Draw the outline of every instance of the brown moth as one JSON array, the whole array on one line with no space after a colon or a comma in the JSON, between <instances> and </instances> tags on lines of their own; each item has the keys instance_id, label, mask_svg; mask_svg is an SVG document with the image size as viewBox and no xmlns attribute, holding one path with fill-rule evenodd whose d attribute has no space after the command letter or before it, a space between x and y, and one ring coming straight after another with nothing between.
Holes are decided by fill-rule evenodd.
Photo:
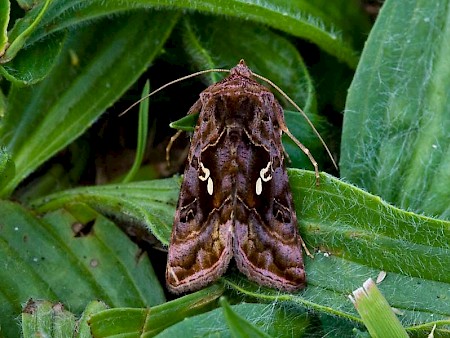
<instances>
[{"instance_id":1,"label":"brown moth","mask_svg":"<svg viewBox=\"0 0 450 338\"><path fill-rule=\"evenodd\" d=\"M167 286L172 293L180 293L197 290L218 279L226 270L233 256L239 270L250 279L262 285L288 291L294 291L305 287L305 273L302 255L302 241L297 229L297 220L284 162L284 151L281 140L282 133L287 131L282 108L270 91L252 79L252 74L242 59L227 78L209 87L200 94L200 98L191 108L187 114L199 112L199 117L192 139L176 212L169 249L166 273Z\"/></svg>"}]
</instances>

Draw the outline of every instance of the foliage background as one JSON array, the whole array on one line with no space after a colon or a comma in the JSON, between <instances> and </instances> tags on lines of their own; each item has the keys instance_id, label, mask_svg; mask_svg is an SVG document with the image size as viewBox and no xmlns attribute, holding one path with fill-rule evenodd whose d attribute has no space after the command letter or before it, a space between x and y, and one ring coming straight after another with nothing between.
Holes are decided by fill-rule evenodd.
<instances>
[{"instance_id":1,"label":"foliage background","mask_svg":"<svg viewBox=\"0 0 450 338\"><path fill-rule=\"evenodd\" d=\"M126 334L133 336L219 335L224 336L367 336L364 322L347 296L369 278L376 278L381 271L388 272L379 287L410 336L425 336L436 323L435 336L449 337L450 295L449 209L450 193L449 131L449 5L448 1L401 0L385 2L377 18L369 16L370 4L357 1L221 1L180 0L102 1L97 0L1 1L0 72L2 76L0 102L0 196L0 336L32 335L35 331L64 336L78 325L77 336ZM172 133L167 124L184 116L202 89L222 78L215 73L171 86L151 99L148 142L143 165L131 183L121 182L134 160L138 120L136 111L119 118L118 114L138 99L147 78L153 88L196 70L233 67L242 57L253 71L272 80L302 106L340 162L339 172L334 171L320 144L302 118L287 105L285 114L290 130L313 152L321 169L341 179L322 173L320 187L315 186L313 173L295 168L311 168L307 159L286 139L285 146L291 158L289 174L302 235L316 259L306 258L308 288L297 294L287 294L253 285L232 268L219 284L177 299L165 292L163 276L165 262L164 245L168 244L179 184L189 138L179 141L173 151L171 168L165 167L164 148Z\"/></svg>"}]
</instances>

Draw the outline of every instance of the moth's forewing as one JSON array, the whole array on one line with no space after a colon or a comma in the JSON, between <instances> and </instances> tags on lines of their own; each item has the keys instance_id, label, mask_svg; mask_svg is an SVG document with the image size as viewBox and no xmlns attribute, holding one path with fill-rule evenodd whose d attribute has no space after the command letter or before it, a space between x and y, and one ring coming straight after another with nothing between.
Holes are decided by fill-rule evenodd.
<instances>
[{"instance_id":1,"label":"moth's forewing","mask_svg":"<svg viewBox=\"0 0 450 338\"><path fill-rule=\"evenodd\" d=\"M204 147L213 138L219 136L212 132L206 133L202 131L207 127L203 117L209 115L207 100L206 106L202 106L197 126L193 136L186 166L175 216L169 249L166 273L166 279L169 290L174 293L179 293L197 290L218 279L226 270L232 256L232 227L230 203L217 203L208 192L207 185L213 180L210 176L203 180L206 176L202 168L201 160Z\"/></svg>"}]
</instances>

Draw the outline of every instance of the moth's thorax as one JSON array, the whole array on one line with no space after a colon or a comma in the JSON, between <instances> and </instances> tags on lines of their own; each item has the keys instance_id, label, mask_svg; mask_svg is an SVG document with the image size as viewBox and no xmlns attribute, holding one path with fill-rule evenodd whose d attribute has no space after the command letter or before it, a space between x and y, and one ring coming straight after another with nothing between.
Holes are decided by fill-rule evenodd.
<instances>
[{"instance_id":1,"label":"moth's thorax","mask_svg":"<svg viewBox=\"0 0 450 338\"><path fill-rule=\"evenodd\" d=\"M202 123L213 118L215 124L223 128L236 126L247 127L253 123L259 123L256 121L266 121L272 118L269 109L264 109L268 107L267 102L274 102L274 96L270 91L257 95L251 91L244 91L241 89L235 89L226 92L216 93L205 93L201 97L204 107L200 114Z\"/></svg>"}]
</instances>

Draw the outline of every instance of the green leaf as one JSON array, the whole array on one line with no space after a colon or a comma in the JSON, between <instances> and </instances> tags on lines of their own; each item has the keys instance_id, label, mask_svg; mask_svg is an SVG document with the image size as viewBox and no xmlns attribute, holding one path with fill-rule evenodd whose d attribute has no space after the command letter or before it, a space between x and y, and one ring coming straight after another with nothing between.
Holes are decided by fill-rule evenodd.
<instances>
[{"instance_id":1,"label":"green leaf","mask_svg":"<svg viewBox=\"0 0 450 338\"><path fill-rule=\"evenodd\" d=\"M223 286L216 284L202 290L163 304L146 309L128 308L119 308L106 310L93 315L89 321L91 327L91 331L95 337L106 337L120 335L125 335L128 337L149 337L155 335L174 324L181 321L185 318L202 313L211 308L217 298L222 294L224 290Z\"/></svg>"},{"instance_id":2,"label":"green leaf","mask_svg":"<svg viewBox=\"0 0 450 338\"><path fill-rule=\"evenodd\" d=\"M317 1L312 4L308 1L302 0L293 2L289 0L278 0L269 2L228 0L136 0L131 3L120 1L110 1L106 2L99 0L81 2L74 0L69 0L62 2L54 2L47 12L30 43L54 32L92 20L99 17L132 9L143 8L193 10L218 16L234 17L248 21L258 22L297 37L311 41L319 46L323 50L335 56L352 67L356 65L358 59L355 45L360 44L362 38L369 27L367 19L359 9L359 3L353 0L349 6L348 1L337 1L331 2L324 0ZM10 34L13 38L21 33L27 26L30 18L16 24ZM32 9L30 17L36 16L36 9ZM359 36L354 32L362 32Z\"/></svg>"},{"instance_id":3,"label":"green leaf","mask_svg":"<svg viewBox=\"0 0 450 338\"><path fill-rule=\"evenodd\" d=\"M293 308L290 311L276 304L254 304L243 303L231 306L231 311L244 320L250 325L271 336L280 338L296 336L301 337L308 326L309 322L303 311ZM223 310L219 308L206 313L188 318L170 327L159 334L155 337L161 338L166 337L196 337L201 336L232 337L236 337L228 327Z\"/></svg>"},{"instance_id":4,"label":"green leaf","mask_svg":"<svg viewBox=\"0 0 450 338\"><path fill-rule=\"evenodd\" d=\"M52 321L51 321L53 313L52 308L52 303L45 301L40 301L36 302L30 299L25 306L22 315L22 328L24 337L32 337L33 335L37 335L50 336L52 333Z\"/></svg>"},{"instance_id":5,"label":"green leaf","mask_svg":"<svg viewBox=\"0 0 450 338\"><path fill-rule=\"evenodd\" d=\"M449 149L450 141L450 115L448 111L450 92L450 65L448 61L450 32L448 0L431 1L410 0L402 2L388 0L384 4L368 40L348 95L342 139L340 164L342 177L402 208L446 219L450 217L450 184L450 162Z\"/></svg>"},{"instance_id":6,"label":"green leaf","mask_svg":"<svg viewBox=\"0 0 450 338\"><path fill-rule=\"evenodd\" d=\"M150 230L162 244L168 245L171 232L175 205L177 200L180 187L180 181L177 177L172 179L157 180L141 182L133 182L125 184L108 185L89 187L85 187L68 190L50 195L36 200L32 203L33 207L40 212L46 212L59 209L74 203L81 203L86 204L100 212L120 220L137 224Z\"/></svg>"},{"instance_id":7,"label":"green leaf","mask_svg":"<svg viewBox=\"0 0 450 338\"><path fill-rule=\"evenodd\" d=\"M3 92L3 91L0 90L0 121L4 118L7 107L7 100Z\"/></svg>"},{"instance_id":8,"label":"green leaf","mask_svg":"<svg viewBox=\"0 0 450 338\"><path fill-rule=\"evenodd\" d=\"M278 0L279 4L241 3L237 1L222 1L209 4L203 1L143 0L133 2L133 4L117 1L104 2L99 0L95 1L83 2L69 0L64 2L48 1L29 10L24 17L16 21L14 27L9 33L9 38L13 42L2 62L10 61L18 52L21 60L9 64L1 71L9 80L22 85L34 84L44 78L50 68L40 67L35 71L34 67L29 68L27 74L25 65L32 65L33 60L48 65L54 65L56 55L50 54L46 57L41 56L37 60L35 55L40 49L41 40L51 41L55 33L61 34L68 28L72 28L115 13L123 13L131 9L142 8L192 9L211 14L222 16L223 14L245 20L244 24L248 25L248 19L268 25L293 35L313 41L325 50L351 65L355 66L357 59L355 45L359 45L363 34L354 34L368 29L368 22L355 2L354 6L349 6L347 2L336 2L324 4L316 3L312 5L305 1L300 1L293 4L285 0ZM247 39L234 39L243 44L251 45L254 37ZM216 19L212 18L210 23L214 24ZM217 31L226 32L226 29L219 30L213 29ZM209 63L202 63L203 67ZM220 19L217 23L220 26Z\"/></svg>"},{"instance_id":9,"label":"green leaf","mask_svg":"<svg viewBox=\"0 0 450 338\"><path fill-rule=\"evenodd\" d=\"M291 187L298 210L301 225L306 227L307 231L306 242L312 246L325 248L327 252L386 271L396 272L425 279L450 283L450 276L444 267L450 266L450 256L447 252L450 248L450 223L408 212L389 205L376 196L374 196L325 174L321 176L320 187L315 187L315 180L311 178L310 174L299 170L290 170L290 177ZM307 223L302 219L307 218Z\"/></svg>"},{"instance_id":10,"label":"green leaf","mask_svg":"<svg viewBox=\"0 0 450 338\"><path fill-rule=\"evenodd\" d=\"M149 306L161 303L165 300L162 288L154 273L147 256L137 258L140 251L116 226L85 206L71 207L70 211L64 210L49 213L42 218L37 218L35 214L12 202L0 201L0 253L1 261L0 278L2 282L0 288L0 325L7 336L17 336L16 318L20 314L21 306L27 299L47 299L51 301L59 301L75 313L80 313L88 302L93 299L100 299L112 306Z\"/></svg>"},{"instance_id":11,"label":"green leaf","mask_svg":"<svg viewBox=\"0 0 450 338\"><path fill-rule=\"evenodd\" d=\"M442 326L449 323L448 318L450 312L448 292L450 285L450 275L447 268L450 264L450 222L429 218L399 209L385 203L379 198L325 174L321 174L320 187L315 186L315 178L312 172L289 169L291 187L300 225L300 232L308 247L317 249L314 259L306 258L307 289L298 294L285 294L271 289L261 288L243 278L231 279L227 281L238 291L266 301L283 301L297 303L331 316L339 316L358 323L360 320L350 302L342 300L366 280L377 276L381 270L386 271L388 275L379 287L392 307L402 310L401 323L411 331L417 331L426 327L431 328L435 322Z\"/></svg>"},{"instance_id":12,"label":"green leaf","mask_svg":"<svg viewBox=\"0 0 450 338\"><path fill-rule=\"evenodd\" d=\"M53 322L53 332L52 337L58 338L62 338L67 337L72 334L75 328L75 316L70 312L64 309L64 306L60 303L53 305L52 311L53 309L53 314L52 318Z\"/></svg>"},{"instance_id":13,"label":"green leaf","mask_svg":"<svg viewBox=\"0 0 450 338\"><path fill-rule=\"evenodd\" d=\"M409 337L391 308L375 284L372 279L368 279L363 285L363 286L354 291L351 300L355 306L369 332L371 337L402 337L407 338Z\"/></svg>"},{"instance_id":14,"label":"green leaf","mask_svg":"<svg viewBox=\"0 0 450 338\"><path fill-rule=\"evenodd\" d=\"M254 325L250 323L235 312L233 310L228 303L224 297L221 297L220 302L223 309L224 313L225 320L232 336L236 338L253 337L266 337L264 338L271 337L262 331Z\"/></svg>"},{"instance_id":15,"label":"green leaf","mask_svg":"<svg viewBox=\"0 0 450 338\"><path fill-rule=\"evenodd\" d=\"M3 187L0 193L4 196L10 194L19 183L39 166L85 131L137 78L148 66L160 50L165 40L170 33L177 19L177 14L164 12L144 12L104 20L70 33L59 61L45 81L34 87L20 89L13 87L9 97L9 109L0 130L0 143L4 144L11 153L16 164L16 176ZM70 62L69 51L76 54L80 64ZM146 38L142 40L142 31L146 31Z\"/></svg>"}]
</instances>

